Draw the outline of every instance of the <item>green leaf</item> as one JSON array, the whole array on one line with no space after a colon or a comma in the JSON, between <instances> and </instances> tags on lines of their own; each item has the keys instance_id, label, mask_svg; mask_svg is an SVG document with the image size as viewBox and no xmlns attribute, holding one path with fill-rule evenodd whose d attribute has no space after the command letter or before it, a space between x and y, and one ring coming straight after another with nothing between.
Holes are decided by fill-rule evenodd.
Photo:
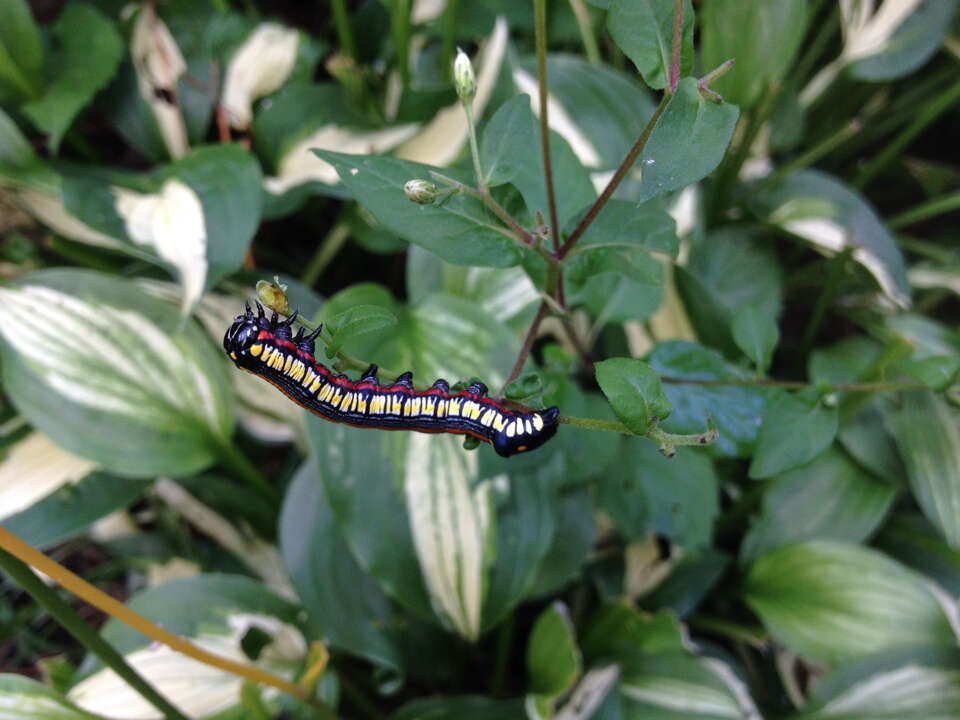
<instances>
[{"instance_id":1,"label":"green leaf","mask_svg":"<svg viewBox=\"0 0 960 720\"><path fill-rule=\"evenodd\" d=\"M948 356L930 357L897 364L897 369L931 389L937 391L944 391L960 373L960 357L953 355Z\"/></svg>"},{"instance_id":2,"label":"green leaf","mask_svg":"<svg viewBox=\"0 0 960 720\"><path fill-rule=\"evenodd\" d=\"M39 94L43 81L42 73L44 58L43 46L40 34L32 16L29 4L23 0L5 0L0 6L0 100L7 101L35 97Z\"/></svg>"},{"instance_id":3,"label":"green leaf","mask_svg":"<svg viewBox=\"0 0 960 720\"><path fill-rule=\"evenodd\" d=\"M686 309L702 342L717 348L730 356L737 355L737 346L732 335L732 322L735 315L744 308L753 307L772 317L780 315L782 287L781 269L776 252L767 238L740 229L728 228L711 232L700 239L692 239L687 265L675 267L675 278Z\"/></svg>"},{"instance_id":4,"label":"green leaf","mask_svg":"<svg viewBox=\"0 0 960 720\"><path fill-rule=\"evenodd\" d=\"M48 135L48 144L54 154L58 150L60 141L76 116L113 77L124 53L123 43L114 23L93 7L80 1L68 5L60 15L52 31L57 45L47 61L46 73L51 80L42 97L23 106L23 111L33 122L37 128Z\"/></svg>"},{"instance_id":5,"label":"green leaf","mask_svg":"<svg viewBox=\"0 0 960 720\"><path fill-rule=\"evenodd\" d=\"M521 95L506 101L485 125L481 139L480 148L481 166L485 175L484 184L492 187L513 181L514 177L522 172L524 163L536 162L536 155L540 150L534 131L534 120L530 107L530 101L527 96Z\"/></svg>"},{"instance_id":6,"label":"green leaf","mask_svg":"<svg viewBox=\"0 0 960 720\"><path fill-rule=\"evenodd\" d=\"M960 551L950 548L936 529L918 512L900 511L893 515L874 540L874 544L880 549L906 565L925 574L939 584L953 597L960 595Z\"/></svg>"},{"instance_id":7,"label":"green leaf","mask_svg":"<svg viewBox=\"0 0 960 720\"><path fill-rule=\"evenodd\" d=\"M709 546L705 546L691 550L685 548L681 557L672 567L668 576L650 592L643 596L644 607L655 609L668 609L676 614L681 620L692 614L725 573L730 563L730 556Z\"/></svg>"},{"instance_id":8,"label":"green leaf","mask_svg":"<svg viewBox=\"0 0 960 720\"><path fill-rule=\"evenodd\" d=\"M588 488L582 487L575 491L565 491L560 497L554 513L555 528L552 541L541 561L534 579L527 589L528 597L537 598L557 592L579 574L593 548L597 532L593 510L593 500Z\"/></svg>"},{"instance_id":9,"label":"green leaf","mask_svg":"<svg viewBox=\"0 0 960 720\"><path fill-rule=\"evenodd\" d=\"M39 682L29 679L21 674L0 674L0 708L3 708L3 716L11 719L22 720L98 720L104 717L85 712L71 703L63 696Z\"/></svg>"},{"instance_id":10,"label":"green leaf","mask_svg":"<svg viewBox=\"0 0 960 720\"><path fill-rule=\"evenodd\" d=\"M942 534L953 549L960 549L960 514L957 509L960 505L960 420L941 397L929 392L913 392L905 395L903 408L892 415L891 420L895 437L907 470L907 480L914 495L927 517Z\"/></svg>"},{"instance_id":11,"label":"green leaf","mask_svg":"<svg viewBox=\"0 0 960 720\"><path fill-rule=\"evenodd\" d=\"M528 678L527 692L540 697L550 705L574 686L582 671L582 658L576 642L575 630L566 607L562 602L556 601L541 613L534 624L526 650L526 663Z\"/></svg>"},{"instance_id":12,"label":"green leaf","mask_svg":"<svg viewBox=\"0 0 960 720\"><path fill-rule=\"evenodd\" d=\"M892 80L908 75L920 67L940 48L949 29L957 7L957 0L924 0L910 13L887 41L878 45L878 52L849 66L848 71L855 78L872 82Z\"/></svg>"},{"instance_id":13,"label":"green leaf","mask_svg":"<svg viewBox=\"0 0 960 720\"><path fill-rule=\"evenodd\" d=\"M710 544L713 523L719 512L719 481L709 460L699 453L680 447L674 458L668 460L660 454L653 443L633 442L622 445L618 460L599 480L598 502L621 534L629 540L646 540L653 532L686 549Z\"/></svg>"},{"instance_id":14,"label":"green leaf","mask_svg":"<svg viewBox=\"0 0 960 720\"><path fill-rule=\"evenodd\" d=\"M773 353L779 339L779 330L773 317L762 309L754 306L748 306L743 308L734 316L731 328L734 341L737 345L753 362L760 374L764 374L769 368Z\"/></svg>"},{"instance_id":15,"label":"green leaf","mask_svg":"<svg viewBox=\"0 0 960 720\"><path fill-rule=\"evenodd\" d=\"M603 605L591 616L581 641L582 652L590 665L611 661L625 662L639 654L657 655L684 651L686 646L685 632L671 611L660 611L656 613L646 613L626 603L617 602Z\"/></svg>"},{"instance_id":16,"label":"green leaf","mask_svg":"<svg viewBox=\"0 0 960 720\"><path fill-rule=\"evenodd\" d=\"M704 4L702 11L702 65L708 72L730 59L735 59L735 64L729 72L711 83L711 88L722 95L726 101L738 104L747 109L757 102L768 85L778 86L792 63L806 31L806 4L801 0L721 0Z\"/></svg>"},{"instance_id":17,"label":"green leaf","mask_svg":"<svg viewBox=\"0 0 960 720\"><path fill-rule=\"evenodd\" d=\"M749 197L755 211L769 222L796 236L803 238L822 251L832 254L849 247L853 252L852 257L872 274L883 292L898 305L905 308L910 304L910 287L907 280L903 257L894 238L871 207L861 196L833 177L817 170L802 170L792 174L770 190L755 193Z\"/></svg>"},{"instance_id":18,"label":"green leaf","mask_svg":"<svg viewBox=\"0 0 960 720\"><path fill-rule=\"evenodd\" d=\"M787 472L777 477L765 491L760 515L747 534L741 547L740 562L746 564L773 548L799 541L818 539L843 541L855 543L868 539L886 517L897 494L893 486L877 480L836 450L828 449L807 465Z\"/></svg>"},{"instance_id":19,"label":"green leaf","mask_svg":"<svg viewBox=\"0 0 960 720\"><path fill-rule=\"evenodd\" d=\"M677 91L658 120L638 161L638 167L642 172L642 184L638 201L642 202L668 191L683 188L703 178L713 171L724 157L740 112L737 106L704 99L698 91L698 81L694 78L685 78L680 83Z\"/></svg>"},{"instance_id":20,"label":"green leaf","mask_svg":"<svg viewBox=\"0 0 960 720\"><path fill-rule=\"evenodd\" d=\"M635 434L645 434L652 424L668 417L673 408L662 389L659 376L651 367L642 361L630 358L615 358L595 363L595 370L598 383L617 416Z\"/></svg>"},{"instance_id":21,"label":"green leaf","mask_svg":"<svg viewBox=\"0 0 960 720\"><path fill-rule=\"evenodd\" d=\"M119 478L105 473L93 472L75 485L67 485L48 495L27 509L0 521L1 525L32 546L41 548L56 544L80 534L96 521L114 511L128 506L140 498L152 483L152 479Z\"/></svg>"},{"instance_id":22,"label":"green leaf","mask_svg":"<svg viewBox=\"0 0 960 720\"><path fill-rule=\"evenodd\" d=\"M821 540L780 547L760 557L752 566L744 590L744 598L777 638L793 650L811 659L831 663L841 663L893 648L915 645L950 646L957 642L940 604L923 577L872 549Z\"/></svg>"},{"instance_id":23,"label":"green leaf","mask_svg":"<svg viewBox=\"0 0 960 720\"><path fill-rule=\"evenodd\" d=\"M233 399L224 356L214 348L203 331L191 322L184 322L170 305L146 295L136 283L87 271L66 269L32 273L1 289L0 325L3 384L15 405L29 421L64 449L97 462L111 472L141 477L159 474L189 474L210 465L218 454L218 445L228 441L233 427Z\"/></svg>"},{"instance_id":24,"label":"green leaf","mask_svg":"<svg viewBox=\"0 0 960 720\"><path fill-rule=\"evenodd\" d=\"M391 312L377 305L356 305L338 314L328 324L334 336L334 340L327 349L331 352L335 352L341 348L344 342L354 337L395 326L398 322L396 316Z\"/></svg>"},{"instance_id":25,"label":"green leaf","mask_svg":"<svg viewBox=\"0 0 960 720\"><path fill-rule=\"evenodd\" d=\"M897 449L895 440L880 408L880 399L876 398L854 417L843 421L839 427L837 439L847 453L862 466L878 477L895 486L901 485L906 474L903 462Z\"/></svg>"},{"instance_id":26,"label":"green leaf","mask_svg":"<svg viewBox=\"0 0 960 720\"><path fill-rule=\"evenodd\" d=\"M353 558L329 505L314 466L309 462L303 464L295 475L286 495L279 522L279 541L285 562L298 596L309 614L311 627L332 646L367 659L398 674L402 674L402 663L393 632L393 612L391 604L370 576L365 573Z\"/></svg>"},{"instance_id":27,"label":"green leaf","mask_svg":"<svg viewBox=\"0 0 960 720\"><path fill-rule=\"evenodd\" d=\"M812 694L799 713L791 716L791 720L894 720L956 717L960 712L960 653L953 649L914 648L909 650L888 652L852 663L819 678Z\"/></svg>"},{"instance_id":28,"label":"green leaf","mask_svg":"<svg viewBox=\"0 0 960 720\"><path fill-rule=\"evenodd\" d=\"M607 17L607 28L620 48L634 63L650 88L661 89L668 85L672 55L675 0L612 0ZM693 43L694 15L691 0L684 0L680 73L681 77L689 73L693 64Z\"/></svg>"},{"instance_id":29,"label":"green leaf","mask_svg":"<svg viewBox=\"0 0 960 720\"><path fill-rule=\"evenodd\" d=\"M665 431L676 433L689 433L702 432L709 416L719 430L719 439L711 448L727 456L744 457L753 453L758 431L769 399L773 394L769 388L750 386L708 386L664 382L664 390L674 409L672 416L661 426ZM695 381L740 380L748 379L748 375L736 366L726 362L719 353L693 343L672 341L659 343L647 359L653 369L662 376Z\"/></svg>"},{"instance_id":30,"label":"green leaf","mask_svg":"<svg viewBox=\"0 0 960 720\"><path fill-rule=\"evenodd\" d=\"M754 479L767 478L806 464L822 452L835 438L838 425L838 412L836 406L827 407L815 392L801 392L796 394L783 393L771 402L766 412L758 435L756 452L750 465L749 476Z\"/></svg>"},{"instance_id":31,"label":"green leaf","mask_svg":"<svg viewBox=\"0 0 960 720\"><path fill-rule=\"evenodd\" d=\"M458 177L455 172L388 157L346 155L329 151L315 150L317 155L335 167L342 181L360 203L383 225L411 242L435 253L452 264L497 267L506 267L516 264L520 258L519 249L513 237L485 207L479 199L466 195L458 195L443 202L428 206L413 204L403 192L403 184L413 178L430 179L430 171L437 170L448 176ZM470 180L462 174L458 179L469 184Z\"/></svg>"}]
</instances>

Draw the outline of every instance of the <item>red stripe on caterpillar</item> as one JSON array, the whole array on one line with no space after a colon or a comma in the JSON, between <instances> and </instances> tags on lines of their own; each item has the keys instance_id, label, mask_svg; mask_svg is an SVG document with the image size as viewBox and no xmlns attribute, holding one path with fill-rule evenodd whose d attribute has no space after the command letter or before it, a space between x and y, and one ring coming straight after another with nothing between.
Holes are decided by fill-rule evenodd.
<instances>
[{"instance_id":1,"label":"red stripe on caterpillar","mask_svg":"<svg viewBox=\"0 0 960 720\"><path fill-rule=\"evenodd\" d=\"M476 382L464 391L451 393L448 382L440 378L427 390L414 390L411 372L402 373L391 385L381 385L377 375L377 365L371 365L357 381L331 371L315 359L315 343L321 328L306 336L301 328L294 337L292 327L297 311L282 322L275 313L268 319L259 303L256 316L247 304L245 314L238 316L224 336L223 347L237 366L272 383L290 399L320 417L358 427L438 433L466 434L492 444L497 453L505 457L537 448L555 435L560 411L555 407L541 411L519 412L509 410L487 396L487 386Z\"/></svg>"}]
</instances>

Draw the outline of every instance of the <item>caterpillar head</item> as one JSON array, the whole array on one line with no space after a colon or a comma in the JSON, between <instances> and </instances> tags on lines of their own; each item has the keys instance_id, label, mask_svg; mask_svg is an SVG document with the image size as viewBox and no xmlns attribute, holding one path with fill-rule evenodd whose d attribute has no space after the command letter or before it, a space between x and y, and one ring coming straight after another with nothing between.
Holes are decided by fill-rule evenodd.
<instances>
[{"instance_id":1,"label":"caterpillar head","mask_svg":"<svg viewBox=\"0 0 960 720\"><path fill-rule=\"evenodd\" d=\"M499 455L506 457L538 448L555 435L558 426L559 410L556 406L545 410L518 414L509 416L505 427L493 439L493 447Z\"/></svg>"},{"instance_id":2,"label":"caterpillar head","mask_svg":"<svg viewBox=\"0 0 960 720\"><path fill-rule=\"evenodd\" d=\"M239 365L241 356L245 355L258 338L261 330L268 328L269 324L264 315L262 307L258 304L259 315L255 317L248 304L245 314L238 316L227 330L223 340L223 347L232 360Z\"/></svg>"}]
</instances>

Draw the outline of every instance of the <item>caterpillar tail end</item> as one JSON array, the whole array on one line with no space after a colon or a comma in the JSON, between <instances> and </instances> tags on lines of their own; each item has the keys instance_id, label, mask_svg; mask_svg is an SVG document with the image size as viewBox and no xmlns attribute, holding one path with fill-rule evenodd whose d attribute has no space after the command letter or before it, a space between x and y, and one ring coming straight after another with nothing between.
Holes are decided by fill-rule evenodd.
<instances>
[{"instance_id":1,"label":"caterpillar tail end","mask_svg":"<svg viewBox=\"0 0 960 720\"><path fill-rule=\"evenodd\" d=\"M492 443L495 451L503 457L507 457L537 449L545 443L555 435L559 424L559 408L552 407L545 410L526 413L519 413L510 417L505 427L493 437Z\"/></svg>"}]
</instances>

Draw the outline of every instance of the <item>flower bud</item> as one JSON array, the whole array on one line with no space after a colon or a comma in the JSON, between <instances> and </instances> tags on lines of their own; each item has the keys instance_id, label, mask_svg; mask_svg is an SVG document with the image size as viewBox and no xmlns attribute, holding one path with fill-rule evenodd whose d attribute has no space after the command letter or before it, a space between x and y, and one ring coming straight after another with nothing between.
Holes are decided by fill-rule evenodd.
<instances>
[{"instance_id":1,"label":"flower bud","mask_svg":"<svg viewBox=\"0 0 960 720\"><path fill-rule=\"evenodd\" d=\"M413 202L420 204L430 204L437 198L438 190L435 184L429 181L422 179L413 179L404 184L404 190L408 198Z\"/></svg>"},{"instance_id":2,"label":"flower bud","mask_svg":"<svg viewBox=\"0 0 960 720\"><path fill-rule=\"evenodd\" d=\"M477 87L477 83L472 64L468 56L462 50L458 48L457 56L454 63L454 78L456 91L459 98L465 102L472 100L476 93Z\"/></svg>"},{"instance_id":3,"label":"flower bud","mask_svg":"<svg viewBox=\"0 0 960 720\"><path fill-rule=\"evenodd\" d=\"M266 306L282 315L289 316L291 311L289 300L286 294L286 286L280 284L276 276L273 283L263 280L258 281L256 285L256 289L259 300Z\"/></svg>"}]
</instances>

